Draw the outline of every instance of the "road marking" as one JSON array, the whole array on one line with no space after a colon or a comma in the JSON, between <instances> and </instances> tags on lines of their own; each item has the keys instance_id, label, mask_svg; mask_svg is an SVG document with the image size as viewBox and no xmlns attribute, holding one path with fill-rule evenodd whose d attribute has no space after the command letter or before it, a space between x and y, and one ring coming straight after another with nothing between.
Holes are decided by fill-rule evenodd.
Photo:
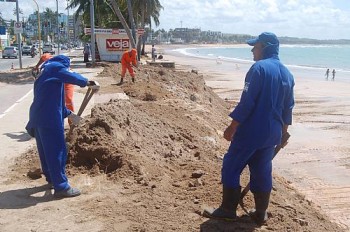
<instances>
[{"instance_id":1,"label":"road marking","mask_svg":"<svg viewBox=\"0 0 350 232\"><path fill-rule=\"evenodd\" d=\"M18 104L30 94L34 91L31 89L30 91L18 100L11 106L7 109L1 114L0 115L0 119L3 117L9 112Z\"/></svg>"}]
</instances>

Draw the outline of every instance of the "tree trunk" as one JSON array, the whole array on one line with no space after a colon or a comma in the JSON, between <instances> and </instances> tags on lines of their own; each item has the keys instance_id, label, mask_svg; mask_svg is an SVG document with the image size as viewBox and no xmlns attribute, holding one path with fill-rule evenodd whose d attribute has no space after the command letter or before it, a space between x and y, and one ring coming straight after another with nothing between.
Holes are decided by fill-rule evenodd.
<instances>
[{"instance_id":1,"label":"tree trunk","mask_svg":"<svg viewBox=\"0 0 350 232\"><path fill-rule=\"evenodd\" d=\"M124 28L125 29L130 41L132 49L136 47L134 38L133 37L130 29L124 17L121 12L117 3L116 0L110 0L111 6L112 4L113 9L116 14L118 18L121 22Z\"/></svg>"}]
</instances>

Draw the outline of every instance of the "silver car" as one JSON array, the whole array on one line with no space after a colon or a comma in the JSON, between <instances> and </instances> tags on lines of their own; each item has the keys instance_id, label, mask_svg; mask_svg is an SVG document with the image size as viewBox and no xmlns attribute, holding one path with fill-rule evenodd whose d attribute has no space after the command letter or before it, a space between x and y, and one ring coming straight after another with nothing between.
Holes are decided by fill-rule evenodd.
<instances>
[{"instance_id":1,"label":"silver car","mask_svg":"<svg viewBox=\"0 0 350 232\"><path fill-rule=\"evenodd\" d=\"M26 46L26 45L22 47L22 55L31 55L31 47L30 46Z\"/></svg>"},{"instance_id":2,"label":"silver car","mask_svg":"<svg viewBox=\"0 0 350 232\"><path fill-rule=\"evenodd\" d=\"M9 47L5 47L2 52L2 58L7 58L5 57L9 58L14 57L16 60L18 56L18 48L13 46L7 46Z\"/></svg>"}]
</instances>

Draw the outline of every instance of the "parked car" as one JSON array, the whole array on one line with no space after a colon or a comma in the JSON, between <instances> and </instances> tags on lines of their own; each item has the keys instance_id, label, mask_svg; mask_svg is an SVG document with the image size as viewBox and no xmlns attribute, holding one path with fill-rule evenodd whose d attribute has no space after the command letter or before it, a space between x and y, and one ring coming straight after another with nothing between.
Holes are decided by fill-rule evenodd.
<instances>
[{"instance_id":1,"label":"parked car","mask_svg":"<svg viewBox=\"0 0 350 232\"><path fill-rule=\"evenodd\" d=\"M31 47L30 46L26 46L26 45L22 47L22 55L31 55Z\"/></svg>"},{"instance_id":2,"label":"parked car","mask_svg":"<svg viewBox=\"0 0 350 232\"><path fill-rule=\"evenodd\" d=\"M44 44L42 51L44 53L49 53L53 55L54 53L55 55L55 52L52 44Z\"/></svg>"},{"instance_id":3,"label":"parked car","mask_svg":"<svg viewBox=\"0 0 350 232\"><path fill-rule=\"evenodd\" d=\"M8 46L4 48L2 52L2 58L7 58L5 57L9 58L13 57L17 59L18 55L18 48L13 46Z\"/></svg>"},{"instance_id":4,"label":"parked car","mask_svg":"<svg viewBox=\"0 0 350 232\"><path fill-rule=\"evenodd\" d=\"M61 45L61 50L68 50L68 47L65 45Z\"/></svg>"}]
</instances>

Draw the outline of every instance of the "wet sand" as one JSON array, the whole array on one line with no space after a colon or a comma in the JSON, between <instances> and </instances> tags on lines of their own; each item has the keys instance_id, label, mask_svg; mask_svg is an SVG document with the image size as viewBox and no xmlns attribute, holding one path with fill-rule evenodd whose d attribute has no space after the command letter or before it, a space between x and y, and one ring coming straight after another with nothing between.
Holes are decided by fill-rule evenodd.
<instances>
[{"instance_id":1,"label":"wet sand","mask_svg":"<svg viewBox=\"0 0 350 232\"><path fill-rule=\"evenodd\" d=\"M275 174L283 176L309 200L313 202L335 222L350 230L350 182L350 74L345 72L338 72L335 81L325 81L323 70L308 68L289 67L295 78L295 104L293 124L290 128L291 138L287 147L280 152L274 161L274 170ZM165 60L174 61L177 69L191 70L195 69L200 74L206 74L206 84L214 89L220 97L237 102L240 97L245 75L252 63L232 62L214 59L213 60L187 56L171 50L182 46L158 46L157 51L163 53Z\"/></svg>"}]
</instances>

